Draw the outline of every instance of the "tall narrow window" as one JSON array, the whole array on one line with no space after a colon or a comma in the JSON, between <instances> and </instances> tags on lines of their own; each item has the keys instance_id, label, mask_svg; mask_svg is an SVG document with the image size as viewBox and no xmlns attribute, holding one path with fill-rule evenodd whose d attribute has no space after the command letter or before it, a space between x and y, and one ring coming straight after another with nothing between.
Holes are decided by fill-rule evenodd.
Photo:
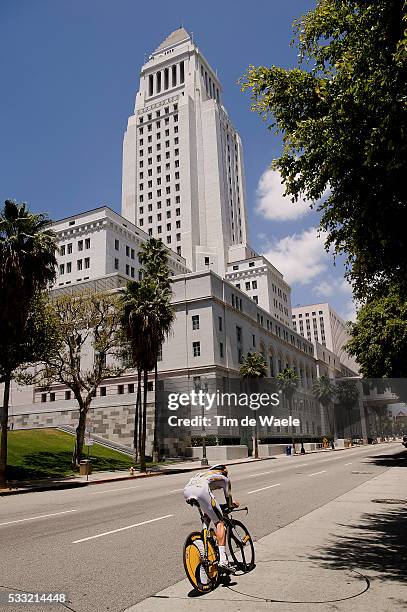
<instances>
[{"instance_id":1,"label":"tall narrow window","mask_svg":"<svg viewBox=\"0 0 407 612\"><path fill-rule=\"evenodd\" d=\"M158 94L161 90L161 73L160 71L156 73L156 90Z\"/></svg>"},{"instance_id":2,"label":"tall narrow window","mask_svg":"<svg viewBox=\"0 0 407 612\"><path fill-rule=\"evenodd\" d=\"M169 70L170 69L166 68L164 70L164 88L166 91L169 87Z\"/></svg>"},{"instance_id":3,"label":"tall narrow window","mask_svg":"<svg viewBox=\"0 0 407 612\"><path fill-rule=\"evenodd\" d=\"M184 83L184 61L180 62L180 83Z\"/></svg>"},{"instance_id":4,"label":"tall narrow window","mask_svg":"<svg viewBox=\"0 0 407 612\"><path fill-rule=\"evenodd\" d=\"M176 65L173 65L172 68L172 85L174 88L177 84L177 72Z\"/></svg>"},{"instance_id":5,"label":"tall narrow window","mask_svg":"<svg viewBox=\"0 0 407 612\"><path fill-rule=\"evenodd\" d=\"M149 75L149 96L152 96L153 94L153 85L154 79L153 75Z\"/></svg>"}]
</instances>

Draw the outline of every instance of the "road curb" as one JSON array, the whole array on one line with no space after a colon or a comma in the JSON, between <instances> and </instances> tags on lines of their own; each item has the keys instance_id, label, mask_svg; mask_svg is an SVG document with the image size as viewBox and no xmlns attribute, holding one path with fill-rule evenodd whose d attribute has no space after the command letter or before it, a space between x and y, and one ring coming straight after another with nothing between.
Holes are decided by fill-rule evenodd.
<instances>
[{"instance_id":1,"label":"road curb","mask_svg":"<svg viewBox=\"0 0 407 612\"><path fill-rule=\"evenodd\" d=\"M85 486L89 483L75 482L70 482L68 483L64 483L57 485L42 485L24 488L20 489L16 489L4 490L0 491L0 496L8 496L29 493L36 492L40 492L65 489L78 488Z\"/></svg>"},{"instance_id":2,"label":"road curb","mask_svg":"<svg viewBox=\"0 0 407 612\"><path fill-rule=\"evenodd\" d=\"M124 476L116 478L109 478L92 481L84 483L87 485L94 485L101 484L109 482L117 482L129 480L134 480L147 478L157 476L163 475L163 472L151 472L151 473L132 475L134 476Z\"/></svg>"},{"instance_id":3,"label":"road curb","mask_svg":"<svg viewBox=\"0 0 407 612\"><path fill-rule=\"evenodd\" d=\"M124 476L116 478L107 478L91 481L65 482L67 483L32 486L26 488L5 490L0 491L0 496L8 496L28 493L49 491L58 490L77 488L112 482L117 482L129 480L136 480L142 478L147 478L153 476L158 476L162 475L162 472L153 472L155 473L140 474L133 476Z\"/></svg>"}]
</instances>

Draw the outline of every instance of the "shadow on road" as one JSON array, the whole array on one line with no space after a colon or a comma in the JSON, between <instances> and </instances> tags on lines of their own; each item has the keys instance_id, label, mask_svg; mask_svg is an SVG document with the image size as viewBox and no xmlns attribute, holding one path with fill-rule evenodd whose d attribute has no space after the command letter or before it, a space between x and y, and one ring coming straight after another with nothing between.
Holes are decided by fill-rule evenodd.
<instances>
[{"instance_id":1,"label":"shadow on road","mask_svg":"<svg viewBox=\"0 0 407 612\"><path fill-rule=\"evenodd\" d=\"M364 463L368 462L381 467L407 467L407 450L402 450L396 454L383 454L370 457L366 457Z\"/></svg>"}]
</instances>

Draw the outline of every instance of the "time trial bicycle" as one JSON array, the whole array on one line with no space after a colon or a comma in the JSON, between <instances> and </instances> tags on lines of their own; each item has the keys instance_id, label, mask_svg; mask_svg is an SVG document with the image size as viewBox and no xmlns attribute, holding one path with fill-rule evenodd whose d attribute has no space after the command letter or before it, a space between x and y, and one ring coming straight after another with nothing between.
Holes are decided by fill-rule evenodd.
<instances>
[{"instance_id":1,"label":"time trial bicycle","mask_svg":"<svg viewBox=\"0 0 407 612\"><path fill-rule=\"evenodd\" d=\"M186 539L183 551L183 561L186 574L193 587L200 593L212 591L218 586L221 573L219 566L219 551L214 529L209 527L210 520L202 511L197 500L191 499L186 502L198 508L202 524L202 531L194 531ZM248 530L244 524L233 517L232 513L244 511L248 512L248 507L236 508L230 508L225 504L221 504L222 513L226 531L226 540L229 554L236 569L244 573L251 571L255 566L255 554L253 541Z\"/></svg>"}]
</instances>

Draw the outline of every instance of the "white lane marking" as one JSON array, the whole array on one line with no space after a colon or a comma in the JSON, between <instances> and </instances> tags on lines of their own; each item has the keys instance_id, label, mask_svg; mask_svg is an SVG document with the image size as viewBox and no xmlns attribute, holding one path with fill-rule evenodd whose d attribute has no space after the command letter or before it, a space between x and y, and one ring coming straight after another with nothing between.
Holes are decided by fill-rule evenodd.
<instances>
[{"instance_id":1,"label":"white lane marking","mask_svg":"<svg viewBox=\"0 0 407 612\"><path fill-rule=\"evenodd\" d=\"M179 492L184 490L184 488L180 488L180 489L171 490L167 493L170 493Z\"/></svg>"},{"instance_id":2,"label":"white lane marking","mask_svg":"<svg viewBox=\"0 0 407 612\"><path fill-rule=\"evenodd\" d=\"M167 515L148 520L135 524L120 528L106 532L80 539L72 542L72 544L75 544L94 539L133 528L136 527L151 523L168 518L173 517L172 513L171 515Z\"/></svg>"},{"instance_id":3,"label":"white lane marking","mask_svg":"<svg viewBox=\"0 0 407 612\"><path fill-rule=\"evenodd\" d=\"M138 485L130 487L126 487L111 489L93 492L91 492L91 494L95 494L108 493L125 490L135 489L139 487Z\"/></svg>"},{"instance_id":4,"label":"white lane marking","mask_svg":"<svg viewBox=\"0 0 407 612\"><path fill-rule=\"evenodd\" d=\"M352 465L352 462L344 464L345 466Z\"/></svg>"},{"instance_id":5,"label":"white lane marking","mask_svg":"<svg viewBox=\"0 0 407 612\"><path fill-rule=\"evenodd\" d=\"M277 484L270 485L262 488L250 491L246 494L250 494L262 491L268 489L278 486L280 486L281 483L277 483Z\"/></svg>"},{"instance_id":6,"label":"white lane marking","mask_svg":"<svg viewBox=\"0 0 407 612\"><path fill-rule=\"evenodd\" d=\"M323 471L320 471L316 473L309 474L308 476L312 476L324 473L327 471L325 470L321 470Z\"/></svg>"},{"instance_id":7,"label":"white lane marking","mask_svg":"<svg viewBox=\"0 0 407 612\"><path fill-rule=\"evenodd\" d=\"M264 475L272 473L272 471L265 471L267 472L263 472L255 474L250 475L247 477L256 477L262 475Z\"/></svg>"},{"instance_id":8,"label":"white lane marking","mask_svg":"<svg viewBox=\"0 0 407 612\"><path fill-rule=\"evenodd\" d=\"M0 523L0 526L18 523L45 518L75 512L78 510L67 510L69 511L64 511L56 513L49 514L32 517L11 521Z\"/></svg>"},{"instance_id":9,"label":"white lane marking","mask_svg":"<svg viewBox=\"0 0 407 612\"><path fill-rule=\"evenodd\" d=\"M305 465L307 464L304 463L300 464L296 464L295 467L300 467Z\"/></svg>"}]
</instances>

